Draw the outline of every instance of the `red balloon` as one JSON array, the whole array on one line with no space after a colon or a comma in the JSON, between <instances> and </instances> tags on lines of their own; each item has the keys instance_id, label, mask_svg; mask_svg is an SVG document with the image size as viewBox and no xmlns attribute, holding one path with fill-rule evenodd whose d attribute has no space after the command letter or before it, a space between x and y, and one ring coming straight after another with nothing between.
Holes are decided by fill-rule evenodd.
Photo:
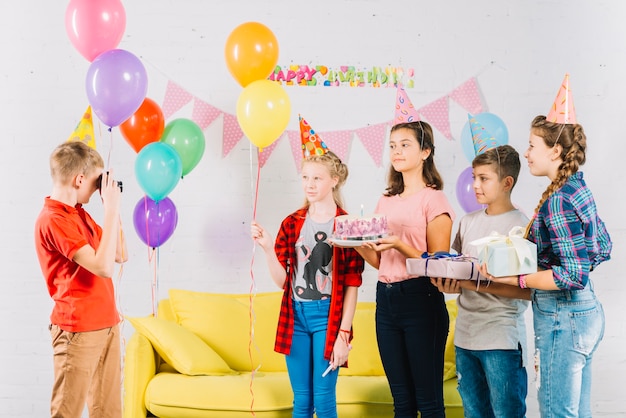
<instances>
[{"instance_id":1,"label":"red balloon","mask_svg":"<svg viewBox=\"0 0 626 418\"><path fill-rule=\"evenodd\" d=\"M164 129L164 120L163 113L159 105L151 99L146 97L143 102L134 114L128 119L120 124L120 132L126 140L137 153L147 144L158 141L162 136Z\"/></svg>"}]
</instances>

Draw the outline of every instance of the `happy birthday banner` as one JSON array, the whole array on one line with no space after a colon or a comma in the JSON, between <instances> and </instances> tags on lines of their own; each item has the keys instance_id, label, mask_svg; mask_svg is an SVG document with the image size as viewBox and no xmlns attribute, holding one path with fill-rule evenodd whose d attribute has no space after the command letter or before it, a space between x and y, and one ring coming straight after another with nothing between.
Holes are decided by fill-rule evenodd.
<instances>
[{"instance_id":1,"label":"happy birthday banner","mask_svg":"<svg viewBox=\"0 0 626 418\"><path fill-rule=\"evenodd\" d=\"M193 107L191 119L203 130L212 124L219 116L223 116L222 146L222 158L226 157L244 136L237 120L236 115L225 112L199 98L172 81L168 80L162 108L164 118L167 119L189 103L193 102ZM452 140L449 117L449 100L453 100L471 114L483 113L483 107L480 96L479 88L476 78L472 77L443 96L417 109L417 113L421 116L448 139ZM347 162L351 142L354 136L358 138L373 160L377 167L381 167L387 128L392 124L392 120L349 130L319 132L326 143L343 161ZM286 136L289 140L296 168L299 170L302 157L300 135L298 130L287 130L278 139L259 153L259 166L263 167L282 138ZM290 80L297 83L297 75Z\"/></svg>"},{"instance_id":2,"label":"happy birthday banner","mask_svg":"<svg viewBox=\"0 0 626 418\"><path fill-rule=\"evenodd\" d=\"M403 67L385 66L387 67L357 68L353 66L342 66L335 68L322 65L311 66L307 65L292 65L284 67L277 66L268 79L285 85L310 86L339 86L362 87L396 87L400 84L407 88L414 88L414 69L410 68L405 71Z\"/></svg>"}]
</instances>

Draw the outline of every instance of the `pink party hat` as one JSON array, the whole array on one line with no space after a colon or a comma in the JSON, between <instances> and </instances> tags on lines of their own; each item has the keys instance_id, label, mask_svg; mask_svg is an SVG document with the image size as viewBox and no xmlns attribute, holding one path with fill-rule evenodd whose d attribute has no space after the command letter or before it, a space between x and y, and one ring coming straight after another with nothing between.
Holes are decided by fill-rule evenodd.
<instances>
[{"instance_id":1,"label":"pink party hat","mask_svg":"<svg viewBox=\"0 0 626 418\"><path fill-rule=\"evenodd\" d=\"M315 131L308 123L306 120L299 115L299 122L302 147L303 158L313 155L322 155L326 154L329 150L326 144L322 140L320 136Z\"/></svg>"},{"instance_id":2,"label":"pink party hat","mask_svg":"<svg viewBox=\"0 0 626 418\"><path fill-rule=\"evenodd\" d=\"M573 100L569 84L569 74L566 74L552 106L546 118L550 122L565 124L575 124L577 123Z\"/></svg>"},{"instance_id":3,"label":"pink party hat","mask_svg":"<svg viewBox=\"0 0 626 418\"><path fill-rule=\"evenodd\" d=\"M470 129L472 135L472 139L476 156L483 153L488 150L494 148L498 146L496 139L490 132L486 130L482 124L473 116L470 114L468 114Z\"/></svg>"},{"instance_id":4,"label":"pink party hat","mask_svg":"<svg viewBox=\"0 0 626 418\"><path fill-rule=\"evenodd\" d=\"M396 97L395 114L394 118L393 125L396 125L402 123L414 122L420 120L419 115L416 109L415 109L406 92L400 85L398 85Z\"/></svg>"}]
</instances>

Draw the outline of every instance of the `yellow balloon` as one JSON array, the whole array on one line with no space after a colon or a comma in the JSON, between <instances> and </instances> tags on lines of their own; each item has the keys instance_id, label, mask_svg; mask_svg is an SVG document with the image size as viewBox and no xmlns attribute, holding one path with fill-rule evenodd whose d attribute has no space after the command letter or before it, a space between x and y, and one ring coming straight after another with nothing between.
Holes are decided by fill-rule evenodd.
<instances>
[{"instance_id":1,"label":"yellow balloon","mask_svg":"<svg viewBox=\"0 0 626 418\"><path fill-rule=\"evenodd\" d=\"M240 25L234 29L227 39L225 47L225 58L228 70L238 83L243 87L245 87L254 81L268 78L275 68L278 60L279 49L277 39L270 29L264 25L258 22L247 22Z\"/></svg>"},{"instance_id":2,"label":"yellow balloon","mask_svg":"<svg viewBox=\"0 0 626 418\"><path fill-rule=\"evenodd\" d=\"M261 149L270 145L280 137L287 126L290 119L291 109L290 99L285 90L279 83L268 80L257 80L246 86L240 94L237 103L237 119L242 130L248 139L256 146Z\"/></svg>"}]
</instances>

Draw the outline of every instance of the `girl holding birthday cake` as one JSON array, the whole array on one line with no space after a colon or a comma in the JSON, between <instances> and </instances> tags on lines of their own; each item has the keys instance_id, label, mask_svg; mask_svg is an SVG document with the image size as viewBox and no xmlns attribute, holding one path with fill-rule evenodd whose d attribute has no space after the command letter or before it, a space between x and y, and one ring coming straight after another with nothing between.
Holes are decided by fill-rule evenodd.
<instances>
[{"instance_id":1,"label":"girl holding birthday cake","mask_svg":"<svg viewBox=\"0 0 626 418\"><path fill-rule=\"evenodd\" d=\"M367 262L378 270L378 281L376 293L376 327L379 351L394 401L395 417L416 417L419 411L422 418L444 418L443 381L444 352L449 326L449 319L443 296L427 277L410 277L406 270L406 259L419 257L425 252L449 251L454 212L442 190L443 182L435 166L433 131L429 124L421 121L404 90L399 86L397 93L395 120L389 137L391 164L386 192L379 200L375 212L386 216L389 235L374 242L365 243L357 249Z\"/></svg>"}]
</instances>

